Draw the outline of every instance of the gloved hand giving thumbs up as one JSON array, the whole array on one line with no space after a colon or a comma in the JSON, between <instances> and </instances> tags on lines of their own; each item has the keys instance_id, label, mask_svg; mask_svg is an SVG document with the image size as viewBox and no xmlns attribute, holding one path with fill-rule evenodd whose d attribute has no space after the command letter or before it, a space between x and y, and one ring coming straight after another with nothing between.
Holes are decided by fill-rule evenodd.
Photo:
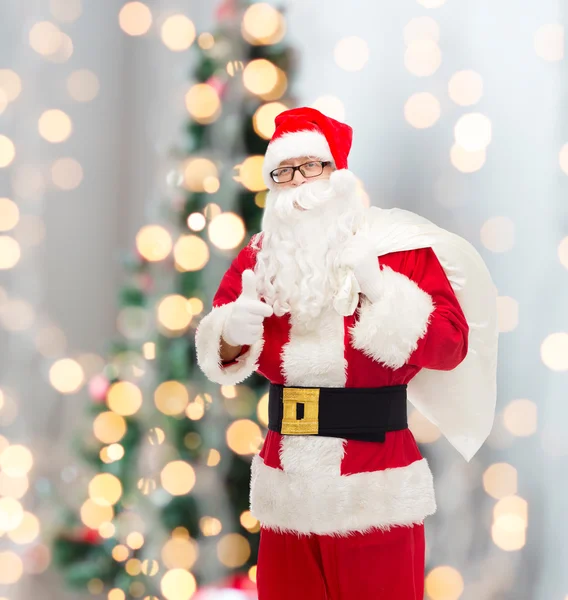
<instances>
[{"instance_id":1,"label":"gloved hand giving thumbs up","mask_svg":"<svg viewBox=\"0 0 568 600\"><path fill-rule=\"evenodd\" d=\"M223 339L231 346L251 345L261 339L263 330L263 320L273 314L273 308L260 300L256 290L256 276L253 270L248 269L242 273L242 293L234 303L230 314L225 323L222 333Z\"/></svg>"}]
</instances>

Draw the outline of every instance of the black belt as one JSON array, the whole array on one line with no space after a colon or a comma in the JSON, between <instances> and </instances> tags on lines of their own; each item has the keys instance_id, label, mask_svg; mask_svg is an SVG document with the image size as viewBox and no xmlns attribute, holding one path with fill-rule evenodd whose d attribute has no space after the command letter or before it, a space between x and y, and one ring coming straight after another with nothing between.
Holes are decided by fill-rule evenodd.
<instances>
[{"instance_id":1,"label":"black belt","mask_svg":"<svg viewBox=\"0 0 568 600\"><path fill-rule=\"evenodd\" d=\"M315 435L365 441L385 442L385 432L405 429L408 427L407 420L406 385L372 388L319 388L287 387L270 383L269 396L269 429L285 435Z\"/></svg>"}]
</instances>

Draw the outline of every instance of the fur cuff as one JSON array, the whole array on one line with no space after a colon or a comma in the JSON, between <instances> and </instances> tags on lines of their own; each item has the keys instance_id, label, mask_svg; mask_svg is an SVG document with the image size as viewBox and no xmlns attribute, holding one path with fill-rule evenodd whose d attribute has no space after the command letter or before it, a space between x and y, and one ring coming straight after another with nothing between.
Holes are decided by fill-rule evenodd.
<instances>
[{"instance_id":1,"label":"fur cuff","mask_svg":"<svg viewBox=\"0 0 568 600\"><path fill-rule=\"evenodd\" d=\"M425 292L414 282L407 277L385 266L382 270L382 295L376 302L372 303L364 299L359 310L359 320L350 330L354 347L375 360L393 369L402 367L417 347L419 340L425 335L431 314L435 310L431 296Z\"/></svg>"},{"instance_id":2,"label":"fur cuff","mask_svg":"<svg viewBox=\"0 0 568 600\"><path fill-rule=\"evenodd\" d=\"M226 366L222 365L219 352L222 331L226 320L230 313L233 302L212 309L210 313L201 320L195 335L195 341L198 365L210 381L223 385L235 385L242 382L256 370L259 357L265 342L262 338L250 347L248 351L237 358L236 363Z\"/></svg>"},{"instance_id":3,"label":"fur cuff","mask_svg":"<svg viewBox=\"0 0 568 600\"><path fill-rule=\"evenodd\" d=\"M304 473L291 473L265 465L260 455L253 457L251 473L251 512L261 523L263 527L283 532L293 532L301 534L346 535L352 532L364 532L373 529L388 529L394 526L422 523L426 517L434 513L436 509L432 475L426 460L422 459L404 467L341 476L324 469L319 472L313 472L308 476Z\"/></svg>"}]
</instances>

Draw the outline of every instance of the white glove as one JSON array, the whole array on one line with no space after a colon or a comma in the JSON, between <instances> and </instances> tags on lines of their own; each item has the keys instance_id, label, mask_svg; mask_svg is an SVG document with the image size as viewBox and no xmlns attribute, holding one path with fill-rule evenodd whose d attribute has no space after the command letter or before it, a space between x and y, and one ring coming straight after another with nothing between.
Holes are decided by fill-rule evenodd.
<instances>
[{"instance_id":1,"label":"white glove","mask_svg":"<svg viewBox=\"0 0 568 600\"><path fill-rule=\"evenodd\" d=\"M382 296L382 273L380 268L379 261L372 239L364 233L358 233L351 239L346 248L339 257L339 261L342 267L351 269L362 293L368 297L371 302L375 302Z\"/></svg>"},{"instance_id":2,"label":"white glove","mask_svg":"<svg viewBox=\"0 0 568 600\"><path fill-rule=\"evenodd\" d=\"M256 290L256 276L253 270L248 269L242 273L242 293L234 303L230 314L225 323L222 333L222 338L231 346L251 345L260 340L263 332L263 320L273 314L273 308L260 300Z\"/></svg>"}]
</instances>

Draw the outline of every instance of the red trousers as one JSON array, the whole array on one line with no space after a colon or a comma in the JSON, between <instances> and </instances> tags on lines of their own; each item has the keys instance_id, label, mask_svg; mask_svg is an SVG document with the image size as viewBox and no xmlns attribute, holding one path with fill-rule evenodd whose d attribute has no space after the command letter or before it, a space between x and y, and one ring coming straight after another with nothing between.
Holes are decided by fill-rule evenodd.
<instances>
[{"instance_id":1,"label":"red trousers","mask_svg":"<svg viewBox=\"0 0 568 600\"><path fill-rule=\"evenodd\" d=\"M259 600L423 600L424 592L425 545L423 524L409 527L394 527L385 532L374 530L369 533L357 533L342 537L311 535L298 536L290 533L279 533L266 529L261 529L257 577Z\"/></svg>"}]
</instances>

